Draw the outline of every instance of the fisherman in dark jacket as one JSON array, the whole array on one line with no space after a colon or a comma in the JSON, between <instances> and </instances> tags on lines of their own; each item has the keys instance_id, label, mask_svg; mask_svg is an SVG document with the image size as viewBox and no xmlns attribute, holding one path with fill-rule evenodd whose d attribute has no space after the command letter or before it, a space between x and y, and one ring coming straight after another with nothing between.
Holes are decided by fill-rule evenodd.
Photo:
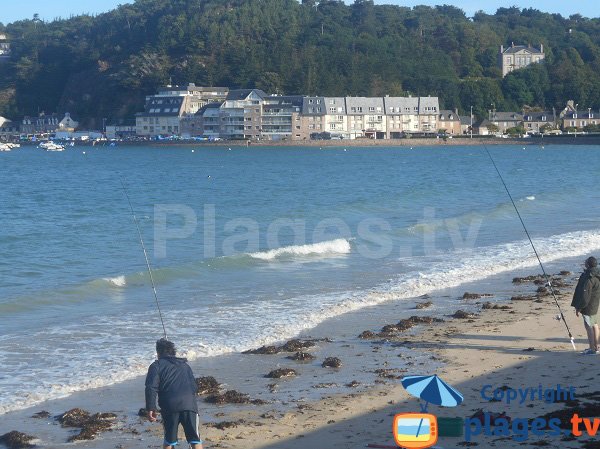
<instances>
[{"instance_id":1,"label":"fisherman in dark jacket","mask_svg":"<svg viewBox=\"0 0 600 449\"><path fill-rule=\"evenodd\" d=\"M156 342L156 350L158 359L151 364L148 370L145 385L146 408L148 412L148 417L151 422L157 421L157 397L160 408L164 427L164 449L173 449L178 441L177 437L179 424L182 424L187 441L193 449L202 449L202 442L199 435L199 425L198 408L196 400L197 385L192 371L186 359L176 357L176 350L173 343L165 339L161 339Z\"/></svg>"},{"instance_id":2,"label":"fisherman in dark jacket","mask_svg":"<svg viewBox=\"0 0 600 449\"><path fill-rule=\"evenodd\" d=\"M589 348L582 353L586 355L600 354L599 348L600 338L600 330L598 326L597 315L600 302L600 272L596 258L590 256L585 262L585 270L580 277L574 293L573 299L571 304L575 309L577 316L581 313L583 317L585 328L588 336Z\"/></svg>"}]
</instances>

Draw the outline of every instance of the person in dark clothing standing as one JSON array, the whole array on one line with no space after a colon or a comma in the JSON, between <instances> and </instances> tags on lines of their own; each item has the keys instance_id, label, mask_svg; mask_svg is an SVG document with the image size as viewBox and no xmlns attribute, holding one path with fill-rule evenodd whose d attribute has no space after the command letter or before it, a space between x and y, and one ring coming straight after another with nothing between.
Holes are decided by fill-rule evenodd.
<instances>
[{"instance_id":1,"label":"person in dark clothing standing","mask_svg":"<svg viewBox=\"0 0 600 449\"><path fill-rule=\"evenodd\" d=\"M585 270L580 277L575 290L571 306L574 307L577 315L582 314L590 348L582 352L586 355L600 354L598 348L600 337L600 331L598 326L597 315L600 302L600 272L596 258L590 256L585 262Z\"/></svg>"},{"instance_id":2,"label":"person in dark clothing standing","mask_svg":"<svg viewBox=\"0 0 600 449\"><path fill-rule=\"evenodd\" d=\"M161 412L164 428L164 449L173 449L178 442L177 436L180 423L183 427L187 441L193 449L203 449L202 442L199 435L199 425L198 408L196 400L197 386L193 373L186 359L176 357L176 350L174 344L163 338L156 342L156 350L158 358L149 366L145 384L145 397L149 420L153 422L157 420L157 399Z\"/></svg>"}]
</instances>

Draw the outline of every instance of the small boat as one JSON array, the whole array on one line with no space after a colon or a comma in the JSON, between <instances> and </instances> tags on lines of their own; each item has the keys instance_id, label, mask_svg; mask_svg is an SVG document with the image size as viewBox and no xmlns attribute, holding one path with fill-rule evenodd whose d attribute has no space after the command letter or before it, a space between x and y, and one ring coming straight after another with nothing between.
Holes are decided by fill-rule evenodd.
<instances>
[{"instance_id":1,"label":"small boat","mask_svg":"<svg viewBox=\"0 0 600 449\"><path fill-rule=\"evenodd\" d=\"M46 141L39 144L38 147L47 151L63 151L65 150L64 146L50 141Z\"/></svg>"}]
</instances>

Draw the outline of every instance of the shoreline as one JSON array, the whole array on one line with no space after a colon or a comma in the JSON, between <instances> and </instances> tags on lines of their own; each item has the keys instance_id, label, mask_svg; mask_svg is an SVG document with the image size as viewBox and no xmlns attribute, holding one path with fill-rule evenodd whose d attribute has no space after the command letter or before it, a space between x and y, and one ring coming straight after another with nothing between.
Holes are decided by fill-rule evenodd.
<instances>
[{"instance_id":1,"label":"shoreline","mask_svg":"<svg viewBox=\"0 0 600 449\"><path fill-rule=\"evenodd\" d=\"M562 337L565 332L550 314L556 308L548 296L540 303L507 300L512 294L532 294L537 286L530 284L510 285L510 273L503 273L492 283L489 279L440 291L438 297L448 298L448 310L437 310L445 315L457 309L479 310L484 302L510 306L511 310L485 309L473 320L446 319L444 323L420 326L391 338L370 340L357 339L358 334L364 330L378 331L383 325L393 323L406 313L425 316L436 315L436 306L432 309L414 310L415 302L426 302L425 298L387 303L336 317L303 334L300 338L332 338L332 342L317 343L317 347L308 351L317 356L315 363L307 364L284 360L288 354L270 355L252 355L232 354L210 360L199 359L192 362L196 377L213 375L229 389L249 393L251 398L280 398L265 405L208 405L201 399L201 431L207 447L240 448L279 447L364 447L366 443L391 444L391 413L418 411L416 399L410 399L395 377L417 373L404 370L434 370L465 395L465 404L456 410L448 410L451 416L470 416L474 404L469 390L487 375L504 382L522 372L516 367L547 356L568 357L572 350ZM115 431L102 433L95 440L78 443L78 447L111 448L132 448L161 447L160 425L151 425L135 414L143 404L143 377L120 384L80 393L3 415L0 435L13 429L40 437L39 447L55 447L66 445L66 440L78 430L61 428L52 417L77 406L91 412L113 412L118 416ZM300 374L297 379L273 381L262 376L279 366L297 368ZM583 326L569 315L569 286L561 304L574 334L581 341ZM493 297L474 300L458 300L465 288L478 288L477 293L493 293ZM339 356L343 364L339 370L323 368L319 365L326 356ZM43 409L51 413L48 419L28 418ZM309 385L317 382L322 385L323 398L315 398L317 390ZM377 366L389 370L380 376L373 373ZM289 392L299 388L305 397L294 397ZM280 385L273 394L265 386L272 383ZM350 379L360 382L360 387L346 387ZM592 363L586 358L576 358L576 362ZM326 445L318 445L324 438L333 443ZM535 326L522 326L532 319ZM525 275L535 270L517 270ZM539 374L539 370L532 369L531 375ZM336 390L332 383L342 386ZM486 368L484 360L492 364ZM522 351L535 346L533 351Z\"/></svg>"},{"instance_id":2,"label":"shoreline","mask_svg":"<svg viewBox=\"0 0 600 449\"><path fill-rule=\"evenodd\" d=\"M546 136L547 137L535 136L527 138L502 138L483 136L444 138L417 137L398 139L363 139L321 140L287 140L271 141L267 140L253 141L233 140L228 141L224 140L214 142L187 140L167 140L157 141L153 140L141 141L120 141L111 149L117 149L121 147L142 146L161 147L187 147L191 146L203 148L220 147L240 147L244 148L263 147L402 147L443 146L509 145L539 146L552 145L600 145L600 135L594 134L583 134L578 136L570 135ZM110 142L102 142L97 144L92 141L77 142L73 149L80 147L108 147ZM31 147L37 147L38 142L19 142L22 146Z\"/></svg>"}]
</instances>

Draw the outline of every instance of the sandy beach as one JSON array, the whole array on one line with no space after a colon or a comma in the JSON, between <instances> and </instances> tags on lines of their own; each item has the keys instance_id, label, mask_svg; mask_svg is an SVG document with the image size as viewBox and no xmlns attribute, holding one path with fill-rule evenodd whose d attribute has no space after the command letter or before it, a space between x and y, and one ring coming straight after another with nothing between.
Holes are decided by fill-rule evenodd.
<instances>
[{"instance_id":1,"label":"sandy beach","mask_svg":"<svg viewBox=\"0 0 600 449\"><path fill-rule=\"evenodd\" d=\"M336 318L337 322L327 322L302 337L315 339L315 346L306 350L317 358L312 362L300 363L285 358L292 354L258 355L233 354L210 361L196 360L192 365L197 376L215 375L224 390L233 389L250 394L250 398L267 400L264 405L209 405L201 396L202 432L206 448L359 448L372 444L393 446L392 421L394 413L419 412L418 400L407 395L399 380L403 375L437 374L464 395L464 403L456 408L430 407L429 412L440 416L468 418L479 409L491 412L504 412L512 418L532 419L566 407L584 408L583 404L595 400L585 395L596 391L597 357L581 355L570 347L563 322L555 320L557 309L551 296L536 293L539 286L532 282L512 283L510 276L502 275L498 281L506 284L495 291L480 291L472 293L491 295L464 300L460 292L465 286L443 292L455 302L443 311L433 307L413 310L416 316L443 316L444 322L418 325L408 330L365 339L357 336L367 329L377 334L385 324L396 324L399 304L389 303ZM136 415L143 404L143 378L138 378L112 387L87 391L2 416L0 434L15 430L37 437L33 443L40 447L69 447L67 440L81 430L61 426L54 417L77 406L93 413L113 412L116 416L110 431L100 433L94 440L77 442L75 446L85 448L159 448L161 443L161 427ZM521 405L485 401L481 396L482 386L521 388L531 387L556 388L557 384L576 387L575 402L550 405L537 399ZM440 437L438 447L472 446L505 448L516 447L579 447L591 438L584 435L578 439L528 435L528 440L516 442L509 436L470 436L470 443L463 438ZM564 274L556 277L561 293L559 300L580 351L587 347L582 324L569 306L576 274ZM268 379L263 376L274 368L291 367L299 372L297 379ZM342 362L341 368L322 368L321 363L327 356L338 356ZM468 311L467 320L448 317L450 309ZM403 307L415 308L417 302L427 303L427 297L415 301L404 301ZM31 416L46 410L50 416L43 419ZM234 363L236 373L223 371Z\"/></svg>"}]
</instances>

